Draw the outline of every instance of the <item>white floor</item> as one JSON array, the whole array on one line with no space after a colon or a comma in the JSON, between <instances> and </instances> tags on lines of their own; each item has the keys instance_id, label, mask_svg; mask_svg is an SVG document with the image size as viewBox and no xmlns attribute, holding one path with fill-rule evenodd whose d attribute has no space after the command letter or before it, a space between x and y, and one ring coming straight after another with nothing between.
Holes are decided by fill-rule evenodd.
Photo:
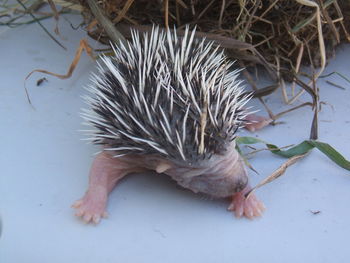
<instances>
[{"instance_id":1,"label":"white floor","mask_svg":"<svg viewBox=\"0 0 350 263\"><path fill-rule=\"evenodd\" d=\"M14 29L0 28L0 56L1 60L0 105L1 122L0 127L0 215L2 223L2 234L0 238L0 263L37 262L61 263L66 262L153 262L231 262L349 262L350 212L350 173L338 167L316 150L309 156L289 169L283 177L255 192L265 203L267 210L262 218L252 221L234 218L226 209L228 203L223 200L211 200L181 189L166 176L152 174L141 174L128 177L111 194L108 209L111 216L96 226L86 225L74 217L70 204L83 194L87 186L89 168L97 147L82 142L80 108L84 106L80 96L86 93L83 86L89 83L89 72L95 69L95 63L84 53L73 76L66 81L36 73L26 82L35 110L27 102L23 86L25 75L34 69L41 68L64 74L72 59L80 39L87 35L81 30L74 31L66 20L61 19L62 42L69 50L64 50L58 46L35 24ZM320 114L320 140L331 144L350 159L350 85L334 74L319 81L321 100L327 103ZM282 118L285 123L251 135L281 146L300 142L308 138L312 116L311 109L302 109ZM271 173L285 160L264 151L250 161L260 175L250 174L253 185ZM350 45L339 47L337 58L328 65L326 72L336 71L350 77ZM286 109L279 91L268 99L275 113ZM327 79L344 86L346 91L324 83ZM67 17L77 26L81 20L78 16ZM35 82L44 76L49 80L38 87ZM50 20L44 23L52 32L54 23ZM100 46L89 38L89 43L94 47ZM310 211L321 211L316 216ZM305 94L303 101L311 99Z\"/></svg>"}]
</instances>

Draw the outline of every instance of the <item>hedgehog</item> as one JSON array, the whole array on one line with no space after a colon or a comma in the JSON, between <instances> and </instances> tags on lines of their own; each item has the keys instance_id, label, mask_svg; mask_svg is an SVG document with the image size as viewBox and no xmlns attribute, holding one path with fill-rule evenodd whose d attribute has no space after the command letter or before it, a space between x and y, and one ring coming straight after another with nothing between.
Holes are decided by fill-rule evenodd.
<instances>
[{"instance_id":1,"label":"hedgehog","mask_svg":"<svg viewBox=\"0 0 350 263\"><path fill-rule=\"evenodd\" d=\"M255 218L261 215L265 208L262 202L253 194L245 199L245 195L250 189L247 173L243 160L235 147L235 141L238 130L243 127L252 130L263 127L269 123L268 119L251 114L246 104L251 98L238 78L239 70L233 68L234 63L226 57L222 48L212 41L195 38L195 29L191 31L188 26L180 38L176 30L162 29L154 26L151 32L142 34L133 30L131 40L125 43L111 44L114 52L113 56L103 56L98 66L98 73L91 75L91 83L87 88L90 94L85 97L89 109L83 110L82 116L92 129L88 130L89 138L93 143L101 145L102 149L96 156L91 166L88 189L83 197L73 204L77 216L88 222L98 223L100 219L107 216L106 206L109 194L120 180L128 174L150 170L170 176L179 185L196 193L202 193L214 198L232 198L228 210L233 211L237 217Z\"/></svg>"}]
</instances>

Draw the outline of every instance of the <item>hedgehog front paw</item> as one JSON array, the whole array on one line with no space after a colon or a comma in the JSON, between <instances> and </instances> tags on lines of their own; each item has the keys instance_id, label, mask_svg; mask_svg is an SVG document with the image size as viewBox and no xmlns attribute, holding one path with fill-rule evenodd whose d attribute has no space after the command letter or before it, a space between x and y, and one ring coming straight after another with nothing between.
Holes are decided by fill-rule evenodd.
<instances>
[{"instance_id":1,"label":"hedgehog front paw","mask_svg":"<svg viewBox=\"0 0 350 263\"><path fill-rule=\"evenodd\" d=\"M259 200L257 198L254 194L252 194L247 198L245 198L245 192L247 191L243 191L237 193L232 196L232 200L230 206L229 204L228 210L234 212L235 216L239 218L243 216L247 217L248 219L252 219L256 217L260 217L265 209L265 207L263 203Z\"/></svg>"},{"instance_id":2,"label":"hedgehog front paw","mask_svg":"<svg viewBox=\"0 0 350 263\"><path fill-rule=\"evenodd\" d=\"M95 192L96 193L90 192L88 191L84 196L82 199L76 201L72 206L72 207L76 209L76 213L74 214L78 217L81 217L84 222L87 223L93 222L93 223L97 224L100 222L101 218L105 218L109 215L108 214L106 210L107 195L108 194Z\"/></svg>"}]
</instances>

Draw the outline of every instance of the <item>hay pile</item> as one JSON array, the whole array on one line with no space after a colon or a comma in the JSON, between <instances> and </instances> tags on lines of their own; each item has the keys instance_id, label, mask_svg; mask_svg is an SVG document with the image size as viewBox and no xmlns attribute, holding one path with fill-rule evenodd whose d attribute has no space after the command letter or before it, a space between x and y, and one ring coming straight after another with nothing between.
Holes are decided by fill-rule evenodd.
<instances>
[{"instance_id":1,"label":"hay pile","mask_svg":"<svg viewBox=\"0 0 350 263\"><path fill-rule=\"evenodd\" d=\"M119 33L128 39L131 27L143 31L150 31L153 23L164 27L184 29L185 25L196 26L200 36L215 40L225 47L229 56L238 60L241 66L249 68L258 64L263 65L278 87L283 85L283 79L294 81L293 77L303 75L309 78L311 82L303 84L309 85L319 77L329 59L335 55L335 47L341 43L350 41L350 2L333 0L263 0L149 0L101 0L94 6L95 0L81 0L82 12L87 25L88 34L94 38L103 42L122 38ZM291 103L295 101L300 94L296 93L293 88L289 95L284 91L286 102ZM308 73L299 71L302 65L309 67ZM113 26L116 31L108 30L108 26ZM101 13L97 14L96 9Z\"/></svg>"},{"instance_id":2,"label":"hay pile","mask_svg":"<svg viewBox=\"0 0 350 263\"><path fill-rule=\"evenodd\" d=\"M314 127L317 123L317 112L319 108L319 100L317 92L316 80L320 77L329 59L335 55L335 47L341 43L350 41L350 1L336 0L98 0L46 0L50 5L53 11L53 15L57 21L60 13L64 13L67 8L78 10L83 16L86 27L87 34L99 41L107 43L111 40L115 42L130 37L130 29L134 28L142 32L152 31L152 25L156 24L162 27L177 28L179 35L187 24L192 28L197 27L197 36L206 38L215 41L225 48L228 56L237 60L240 66L247 69L242 72L255 91L255 95L263 103L271 118L276 119L280 114L275 115L269 109L261 97L269 94L278 88L282 89L284 101L289 104L295 102L304 91L308 92L312 98L312 102L303 105L312 105L315 111ZM253 78L252 73L259 65L266 70L275 84L271 86L257 90L255 82L258 70ZM26 6L18 0L19 6L24 7L23 15L30 14L36 10L36 6L43 4L44 0L29 0L25 2ZM21 15L1 24L12 26L22 24L16 22ZM288 91L284 84L285 80L293 83ZM55 5L64 7L57 13ZM9 15L5 11L0 13L4 17ZM35 21L39 24L38 18L27 23ZM10 8L19 11L17 7ZM85 47L81 46L80 51Z\"/></svg>"},{"instance_id":3,"label":"hay pile","mask_svg":"<svg viewBox=\"0 0 350 263\"><path fill-rule=\"evenodd\" d=\"M281 65L296 69L297 59L302 46L304 54L301 59L303 64L309 65L311 63L317 66L321 66L320 38L323 38L328 57L334 56L334 47L342 41L350 41L350 36L346 28L350 28L350 2L333 0L324 1L294 0L281 1L275 0L263 1L233 0L229 1L221 0L170 0L166 1L118 0L104 0L99 2L106 15L114 24L143 25L158 24L164 26L182 28L187 24L197 27L199 31L225 36L251 44L271 63L277 65L276 60L279 60ZM86 22L91 22L94 18L87 0L80 3L85 7L84 11ZM319 22L322 29L320 37L318 30ZM96 25L100 30L102 26Z\"/></svg>"},{"instance_id":4,"label":"hay pile","mask_svg":"<svg viewBox=\"0 0 350 263\"><path fill-rule=\"evenodd\" d=\"M239 61L242 67L250 69L261 64L278 86L283 88L283 80L294 81L297 76L305 76L310 79L304 83L307 87L320 76L328 60L335 55L335 47L341 43L350 41L350 1L336 0L210 0L46 0L52 8L55 19L58 20L59 13L64 13L67 8L78 10L83 15L88 35L102 42L107 43L130 37L130 29L135 28L143 32L152 30L152 25L156 24L162 27L177 28L179 33L187 24L192 28L197 27L197 35L217 42L226 49L227 55ZM18 0L16 1L25 9L23 15L35 11L37 6L41 6L45 0L29 0L25 1L27 8ZM286 102L291 103L296 100L298 96L292 87L289 99L286 91L283 92ZM15 21L19 16L1 24L11 26L16 25ZM253 78L246 72L244 73L254 88ZM300 72L301 66L307 66L305 72ZM64 8L57 12L55 4ZM9 15L6 11L1 13L3 17ZM263 91L260 95L267 95Z\"/></svg>"}]
</instances>

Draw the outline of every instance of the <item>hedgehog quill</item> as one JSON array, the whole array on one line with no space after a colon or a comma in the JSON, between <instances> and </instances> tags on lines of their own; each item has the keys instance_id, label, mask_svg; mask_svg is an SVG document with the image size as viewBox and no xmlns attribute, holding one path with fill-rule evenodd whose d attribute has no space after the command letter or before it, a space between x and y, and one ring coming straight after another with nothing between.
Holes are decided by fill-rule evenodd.
<instances>
[{"instance_id":1,"label":"hedgehog quill","mask_svg":"<svg viewBox=\"0 0 350 263\"><path fill-rule=\"evenodd\" d=\"M227 59L222 51L211 42L195 39L195 30L191 31L187 28L182 38L177 36L176 31L164 30L154 27L151 33L141 35L133 30L131 41L126 44L113 45L115 55L111 57L103 57L97 74L93 74L88 89L92 93L85 98L89 107L82 114L88 125L94 128L89 131L90 138L94 143L102 145L102 149L93 162L90 172L89 186L84 196L72 205L76 210L76 216L80 217L86 222L98 223L102 217L107 217L106 207L108 196L120 179L131 173L151 170L168 175L181 186L197 193L203 193L215 198L231 198L231 203L228 208L238 217L244 216L250 218L260 216L265 208L254 194L245 200L244 194L250 190L247 173L242 159L235 148L236 131L243 127L253 130L267 125L270 120L250 114L245 104L250 100L250 95L243 95L244 91L242 83L238 78L238 71L232 69L234 63Z\"/></svg>"}]
</instances>

